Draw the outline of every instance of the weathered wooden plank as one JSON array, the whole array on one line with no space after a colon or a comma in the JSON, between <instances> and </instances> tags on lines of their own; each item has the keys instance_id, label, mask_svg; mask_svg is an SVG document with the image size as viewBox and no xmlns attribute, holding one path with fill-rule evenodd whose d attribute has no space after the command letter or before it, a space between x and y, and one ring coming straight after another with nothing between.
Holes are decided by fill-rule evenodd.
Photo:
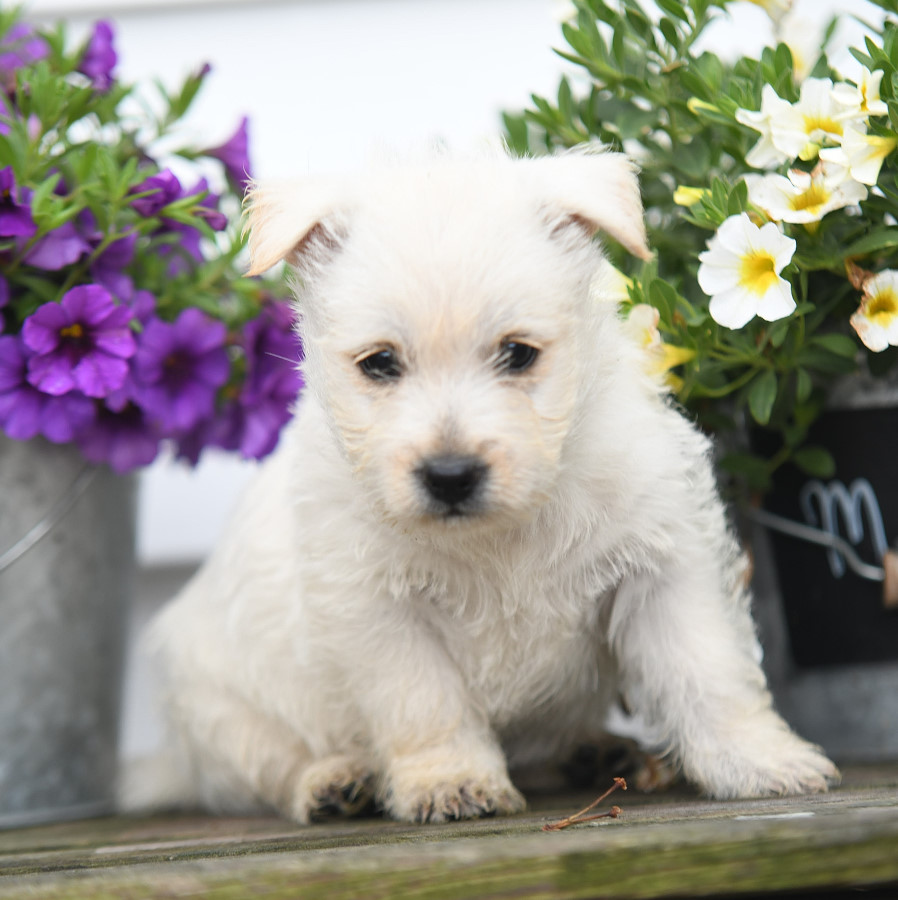
<instances>
[{"instance_id":1,"label":"weathered wooden plank","mask_svg":"<svg viewBox=\"0 0 898 900\"><path fill-rule=\"evenodd\" d=\"M842 789L823 796L714 804L683 792L644 798L632 793L615 798L624 809L623 817L551 833L541 831L544 821L562 816L583 805L583 797L535 799L531 812L511 818L418 827L375 819L300 827L275 819L222 819L186 816L106 820L0 833L0 897L38 897L50 900L202 896L216 898L361 897L458 898L498 897L553 898L689 896L820 887L898 884L898 769L851 770Z\"/></svg>"}]
</instances>

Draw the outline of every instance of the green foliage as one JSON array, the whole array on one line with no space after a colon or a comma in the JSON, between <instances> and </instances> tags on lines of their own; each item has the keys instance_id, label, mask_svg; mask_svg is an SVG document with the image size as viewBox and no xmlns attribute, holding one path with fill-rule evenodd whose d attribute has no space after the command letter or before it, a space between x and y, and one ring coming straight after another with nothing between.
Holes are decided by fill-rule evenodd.
<instances>
[{"instance_id":1,"label":"green foliage","mask_svg":"<svg viewBox=\"0 0 898 900\"><path fill-rule=\"evenodd\" d=\"M53 29L31 30L29 35L43 47L43 58L2 70L4 95L0 90L0 170L11 169L17 190L26 201L37 231L25 241L1 237L2 273L14 300L5 308L5 333L15 332L40 304L59 300L71 286L90 282L92 268L110 246L125 237L138 239L126 273L139 288L155 295L157 314L170 321L189 306L198 306L233 329L242 328L272 296L288 296L284 277L248 280L243 277L244 238L240 229L242 189L211 148L204 150L178 142L178 131L205 81L208 66L187 77L174 92L156 84L156 98L114 79L101 88L79 70L87 46L72 46L62 25ZM77 223L79 234L98 234L90 252L59 268L36 268L28 264L28 254L42 239L68 223ZM135 201L148 195L140 189L147 179L173 170L184 183L176 199L151 212L137 210ZM19 25L19 12L1 11L0 42L7 41L11 29ZM196 231L203 239L191 254L184 249L184 237ZM210 213L222 213L210 228ZM184 265L172 265L178 255Z\"/></svg>"},{"instance_id":2,"label":"green foliage","mask_svg":"<svg viewBox=\"0 0 898 900\"><path fill-rule=\"evenodd\" d=\"M831 471L832 459L824 448L806 445L808 429L823 408L832 382L863 367L881 376L890 370L896 354L866 351L848 322L864 297L866 280L874 273L898 268L898 169L894 148L898 133L898 29L888 16L852 54L869 71L883 73L878 91L887 111L866 117L856 128L890 143L877 180L862 201L827 211L817 222L786 222L752 200L749 176L822 172L819 147L838 146L840 138L827 134L773 163L758 164L752 153L762 135L739 112L764 110L763 96L772 89L785 104L803 104L802 87L807 77L843 82L822 51L809 76L797 75L794 57L786 42L765 49L759 58L722 59L700 46L710 23L726 19L729 0L574 0L576 14L561 27L566 46L555 51L574 67L561 83L555 100L533 95L529 109L504 114L506 139L511 151L525 156L556 153L591 141L629 152L639 163L649 237L657 258L647 264L614 255L613 260L632 280L627 309L644 302L660 311L659 331L664 343L683 350L671 379L679 400L709 431L743 433L745 423L765 427L780 436L778 450L761 458L742 446L724 460L724 468L738 476L743 489L764 490L775 470L788 459L815 475ZM776 322L756 317L740 328L724 327L711 316L709 300L697 281L701 255L723 222L744 212L758 226L771 222L797 246L781 276L789 281L796 309ZM871 0L889 14L898 13L898 0Z\"/></svg>"}]
</instances>

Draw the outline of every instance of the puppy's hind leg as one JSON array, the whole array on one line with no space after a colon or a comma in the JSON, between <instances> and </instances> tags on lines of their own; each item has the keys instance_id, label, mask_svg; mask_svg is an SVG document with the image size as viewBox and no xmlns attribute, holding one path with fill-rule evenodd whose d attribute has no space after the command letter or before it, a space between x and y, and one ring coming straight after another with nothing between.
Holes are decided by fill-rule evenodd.
<instances>
[{"instance_id":1,"label":"puppy's hind leg","mask_svg":"<svg viewBox=\"0 0 898 900\"><path fill-rule=\"evenodd\" d=\"M284 816L303 823L334 813L354 815L369 807L373 798L374 772L362 757L346 754L337 754L316 758L306 742L284 722L255 708L242 698L217 690L192 690L190 709L177 701L173 702L173 723L176 740L184 752L198 798L203 805L222 812L239 812L274 809Z\"/></svg>"}]
</instances>

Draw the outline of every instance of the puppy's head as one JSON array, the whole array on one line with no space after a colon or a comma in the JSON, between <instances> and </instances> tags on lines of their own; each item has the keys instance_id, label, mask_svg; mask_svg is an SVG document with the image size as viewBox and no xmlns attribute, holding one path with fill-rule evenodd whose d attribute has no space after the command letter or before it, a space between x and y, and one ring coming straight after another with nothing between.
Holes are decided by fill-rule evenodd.
<instances>
[{"instance_id":1,"label":"puppy's head","mask_svg":"<svg viewBox=\"0 0 898 900\"><path fill-rule=\"evenodd\" d=\"M602 256L592 237L601 230L641 257L648 257L637 183L632 167L622 155L599 153L514 161L505 157L464 161L444 159L413 167L389 169L341 180L317 179L257 188L250 197L249 221L254 274L285 258L297 272L297 297L306 352L305 381L325 409L345 455L371 503L388 520L403 528L495 526L527 519L549 496L565 463L565 447L612 348L602 347L602 325L615 311L595 302L590 289Z\"/></svg>"}]
</instances>

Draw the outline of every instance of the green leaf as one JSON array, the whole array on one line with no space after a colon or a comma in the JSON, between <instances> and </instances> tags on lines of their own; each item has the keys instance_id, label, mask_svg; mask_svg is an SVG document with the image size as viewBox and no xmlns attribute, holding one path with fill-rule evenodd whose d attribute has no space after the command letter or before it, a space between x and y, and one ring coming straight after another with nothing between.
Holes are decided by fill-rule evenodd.
<instances>
[{"instance_id":1,"label":"green leaf","mask_svg":"<svg viewBox=\"0 0 898 900\"><path fill-rule=\"evenodd\" d=\"M761 373L752 383L748 395L748 405L752 417L758 424L765 425L769 423L777 393L777 378L774 371L768 369Z\"/></svg>"},{"instance_id":2,"label":"green leaf","mask_svg":"<svg viewBox=\"0 0 898 900\"><path fill-rule=\"evenodd\" d=\"M718 464L722 470L741 477L747 481L750 489L757 491L766 491L769 487L770 479L767 465L763 459L748 453L730 453L723 456Z\"/></svg>"},{"instance_id":3,"label":"green leaf","mask_svg":"<svg viewBox=\"0 0 898 900\"><path fill-rule=\"evenodd\" d=\"M878 229L849 245L843 252L843 257L854 257L865 256L885 250L889 250L898 247L898 229L891 227Z\"/></svg>"},{"instance_id":4,"label":"green leaf","mask_svg":"<svg viewBox=\"0 0 898 900\"><path fill-rule=\"evenodd\" d=\"M690 21L684 5L676 0L655 0L656 4L662 11L668 15L678 19L686 24Z\"/></svg>"},{"instance_id":5,"label":"green leaf","mask_svg":"<svg viewBox=\"0 0 898 900\"><path fill-rule=\"evenodd\" d=\"M674 48L679 48L681 41L679 34L674 23L670 19L665 17L659 21L658 26L665 40Z\"/></svg>"},{"instance_id":6,"label":"green leaf","mask_svg":"<svg viewBox=\"0 0 898 900\"><path fill-rule=\"evenodd\" d=\"M795 452L792 457L793 461L804 473L816 478L830 478L835 474L836 468L835 460L830 452L822 446L814 445L806 445Z\"/></svg>"},{"instance_id":7,"label":"green leaf","mask_svg":"<svg viewBox=\"0 0 898 900\"><path fill-rule=\"evenodd\" d=\"M838 334L815 335L810 341L815 345L821 347L838 356L854 359L858 351L858 346L855 340L847 335Z\"/></svg>"},{"instance_id":8,"label":"green leaf","mask_svg":"<svg viewBox=\"0 0 898 900\"><path fill-rule=\"evenodd\" d=\"M807 401L811 394L813 387L813 382L808 372L804 368L799 368L796 373L796 397L799 403L803 403Z\"/></svg>"}]
</instances>

